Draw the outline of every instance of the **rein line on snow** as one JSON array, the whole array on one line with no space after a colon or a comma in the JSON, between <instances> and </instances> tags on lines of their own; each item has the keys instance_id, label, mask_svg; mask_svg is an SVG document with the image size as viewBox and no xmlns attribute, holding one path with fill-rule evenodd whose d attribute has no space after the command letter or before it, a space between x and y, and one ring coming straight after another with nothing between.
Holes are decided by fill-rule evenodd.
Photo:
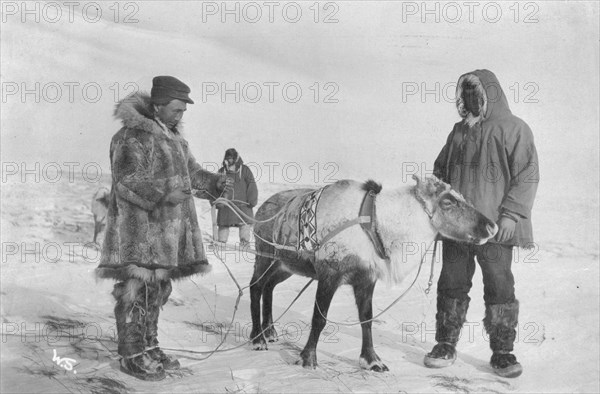
<instances>
[{"instance_id":1,"label":"rein line on snow","mask_svg":"<svg viewBox=\"0 0 600 394\"><path fill-rule=\"evenodd\" d=\"M212 351L199 351L171 348L162 348L166 350L185 353L200 354L208 354L204 357L199 358L186 356L188 358L196 360L204 360L209 358L216 353L231 351L242 347L261 336L284 316L304 292L312 283L315 279L310 279L278 318L273 321L268 327L264 329L256 336L245 341L239 345L226 349L220 350L229 335L230 329L228 328L219 344ZM251 253L272 259L272 262L262 275L255 281L244 287L241 287L235 276L219 254L215 253L220 262L225 266L228 274L235 284L238 289L238 293L231 318L229 327L233 326L241 298L244 290L259 282L270 270L275 263L282 258L273 254L254 250L244 249ZM418 269L414 279L408 288L389 305L375 316L368 320L349 323L341 322L337 322L327 318L321 310L317 299L315 303L316 308L324 319L331 323L346 326L352 326L372 322L381 316L389 310L403 298L414 285L418 278L425 260L427 253L425 253L420 261ZM216 198L211 195L214 200L213 204L221 203L231 209L245 225L249 225L248 221L254 224L262 223L266 223L278 217L284 210L280 210L270 218L265 220L257 220L247 215L243 212L229 200L220 196ZM439 235L432 242L434 245L431 263L431 270L427 288L424 292L428 295L433 284L434 266ZM277 249L291 249L292 247L285 245L276 244L266 240L254 233L255 237ZM223 244L212 239L211 244L214 250L218 250L218 247ZM239 250L238 246L233 248ZM431 248L431 243L427 249Z\"/></svg>"}]
</instances>

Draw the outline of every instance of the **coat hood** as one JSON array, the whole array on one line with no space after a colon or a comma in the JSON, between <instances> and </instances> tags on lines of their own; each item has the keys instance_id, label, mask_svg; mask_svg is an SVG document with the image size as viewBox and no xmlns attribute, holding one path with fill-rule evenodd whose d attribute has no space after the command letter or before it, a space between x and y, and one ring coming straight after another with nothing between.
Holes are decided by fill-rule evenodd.
<instances>
[{"instance_id":1,"label":"coat hood","mask_svg":"<svg viewBox=\"0 0 600 394\"><path fill-rule=\"evenodd\" d=\"M459 115L464 119L466 124L472 126L481 121L486 121L503 117L511 113L506 97L497 78L493 72L483 69L464 74L458 79L456 94L456 104ZM479 108L479 114L475 114L470 110L467 96L467 93L474 96L472 102L476 102Z\"/></svg>"},{"instance_id":2,"label":"coat hood","mask_svg":"<svg viewBox=\"0 0 600 394\"><path fill-rule=\"evenodd\" d=\"M114 116L121 121L124 127L146 131L150 133L162 133L163 131L159 123L155 120L151 102L151 98L149 94L144 92L137 92L128 96L119 102L115 107ZM173 133L178 134L181 128L181 124L176 128L170 129Z\"/></svg>"},{"instance_id":3,"label":"coat hood","mask_svg":"<svg viewBox=\"0 0 600 394\"><path fill-rule=\"evenodd\" d=\"M236 149L232 148L225 150L224 160L223 158L222 166L219 172L224 173L226 173L228 169L227 163L227 159L230 158L234 160L235 167L235 171L233 172L239 172L241 169L244 163L241 157L237 151Z\"/></svg>"},{"instance_id":4,"label":"coat hood","mask_svg":"<svg viewBox=\"0 0 600 394\"><path fill-rule=\"evenodd\" d=\"M240 172L242 167L244 164L243 160L239 154L235 162L235 171L233 172ZM221 169L218 171L222 173L227 173L228 170L226 165L225 159L224 159Z\"/></svg>"}]
</instances>

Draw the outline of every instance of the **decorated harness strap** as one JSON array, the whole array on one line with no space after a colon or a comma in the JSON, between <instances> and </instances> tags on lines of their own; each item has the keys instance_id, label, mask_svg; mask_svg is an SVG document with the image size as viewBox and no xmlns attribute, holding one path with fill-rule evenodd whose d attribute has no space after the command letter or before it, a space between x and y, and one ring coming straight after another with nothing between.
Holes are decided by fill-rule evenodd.
<instances>
[{"instance_id":1,"label":"decorated harness strap","mask_svg":"<svg viewBox=\"0 0 600 394\"><path fill-rule=\"evenodd\" d=\"M320 197L326 186L312 192L301 205L299 214L298 227L298 235L297 252L304 251L315 252L323 245L343 231L355 225L359 224L371 241L378 256L384 260L389 261L389 257L386 252L379 234L377 230L375 200L376 194L370 191L365 194L360 209L359 214L356 218L346 221L328 233L320 240L317 239L317 232L318 228L317 217L317 210Z\"/></svg>"},{"instance_id":2,"label":"decorated harness strap","mask_svg":"<svg viewBox=\"0 0 600 394\"><path fill-rule=\"evenodd\" d=\"M319 244L317 240L317 206L322 193L325 187L313 191L303 203L300 209L298 224L299 224L298 241L297 250L315 251L319 248Z\"/></svg>"}]
</instances>

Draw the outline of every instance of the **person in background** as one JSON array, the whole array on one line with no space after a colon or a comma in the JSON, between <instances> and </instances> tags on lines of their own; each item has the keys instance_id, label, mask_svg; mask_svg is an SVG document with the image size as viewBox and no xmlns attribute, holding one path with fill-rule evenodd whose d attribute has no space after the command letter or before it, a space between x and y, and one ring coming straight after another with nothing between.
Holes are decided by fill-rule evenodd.
<instances>
[{"instance_id":1,"label":"person in background","mask_svg":"<svg viewBox=\"0 0 600 394\"><path fill-rule=\"evenodd\" d=\"M191 193L193 189L204 191L207 199L212 195L217 195L229 185L225 176L203 170L190 151L187 142L181 135L180 121L189 104L194 104L189 96L190 88L179 80L170 76L158 76L153 79L151 94L137 92L120 101L115 110L115 117L121 121L123 126L113 137L110 146L112 185L108 201L107 223L100 264L96 269L96 277L116 280L112 294L116 300L115 313L118 340L118 353L121 357L121 371L143 380L155 381L164 379L167 370L179 369L179 362L164 353L158 345L158 319L160 311L167 302L172 289L171 281L207 272L211 269L204 250L194 203Z\"/></svg>"},{"instance_id":2,"label":"person in background","mask_svg":"<svg viewBox=\"0 0 600 394\"><path fill-rule=\"evenodd\" d=\"M442 269L437 288L436 337L437 343L425 357L424 364L431 368L447 367L456 361L456 347L462 326L465 321L470 299L468 295L475 269L475 258L482 269L485 310L484 327L489 335L492 354L490 363L496 373L504 377L518 377L523 368L512 353L519 313L519 303L515 296L514 279L511 269L514 246L533 247L531 213L539 180L538 158L532 132L525 122L511 113L507 100L496 76L488 70L477 70L460 76L457 84L456 103L459 115L464 119L456 123L434 165L434 174L457 190L481 212L497 222L498 230L496 238L483 245L463 244L443 239Z\"/></svg>"},{"instance_id":3,"label":"person in background","mask_svg":"<svg viewBox=\"0 0 600 394\"><path fill-rule=\"evenodd\" d=\"M234 148L226 149L222 167L219 171L220 174L224 174L233 181L233 186L228 188L224 197L230 200L248 217L253 218L253 208L257 205L258 192L254 176L251 171L244 163L242 159ZM218 226L218 242L227 242L229 235L229 231L231 227L239 227L239 233L240 245L244 246L249 244L252 228L246 218L241 218L230 208L221 204L218 208L217 222Z\"/></svg>"}]
</instances>

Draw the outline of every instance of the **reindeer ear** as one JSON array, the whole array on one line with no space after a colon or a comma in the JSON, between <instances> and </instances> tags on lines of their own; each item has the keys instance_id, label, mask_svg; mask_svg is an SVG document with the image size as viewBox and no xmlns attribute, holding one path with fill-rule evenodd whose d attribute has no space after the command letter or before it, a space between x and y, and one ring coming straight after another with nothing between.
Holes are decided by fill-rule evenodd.
<instances>
[{"instance_id":1,"label":"reindeer ear","mask_svg":"<svg viewBox=\"0 0 600 394\"><path fill-rule=\"evenodd\" d=\"M431 177L426 177L425 180L420 182L419 185L421 192L425 195L432 195L435 193L435 189L434 182Z\"/></svg>"},{"instance_id":2,"label":"reindeer ear","mask_svg":"<svg viewBox=\"0 0 600 394\"><path fill-rule=\"evenodd\" d=\"M432 204L432 200L435 200L435 194L434 192L435 188L432 183L431 179L427 177L424 179L420 178L413 174L413 179L417 180L417 184L414 190L415 196L423 205L426 211L432 212L433 208Z\"/></svg>"},{"instance_id":3,"label":"reindeer ear","mask_svg":"<svg viewBox=\"0 0 600 394\"><path fill-rule=\"evenodd\" d=\"M424 180L419 177L415 175L411 176L416 182L417 183L414 190L417 196L424 200L428 200L430 195L429 188L428 180L426 179Z\"/></svg>"},{"instance_id":4,"label":"reindeer ear","mask_svg":"<svg viewBox=\"0 0 600 394\"><path fill-rule=\"evenodd\" d=\"M449 190L451 187L447 184L436 177L432 175L432 176L427 179L428 183L428 191L433 195L438 195L443 192Z\"/></svg>"},{"instance_id":5,"label":"reindeer ear","mask_svg":"<svg viewBox=\"0 0 600 394\"><path fill-rule=\"evenodd\" d=\"M421 178L414 174L412 175L412 179L416 181L416 192L423 196L427 194L427 183L422 180Z\"/></svg>"}]
</instances>

